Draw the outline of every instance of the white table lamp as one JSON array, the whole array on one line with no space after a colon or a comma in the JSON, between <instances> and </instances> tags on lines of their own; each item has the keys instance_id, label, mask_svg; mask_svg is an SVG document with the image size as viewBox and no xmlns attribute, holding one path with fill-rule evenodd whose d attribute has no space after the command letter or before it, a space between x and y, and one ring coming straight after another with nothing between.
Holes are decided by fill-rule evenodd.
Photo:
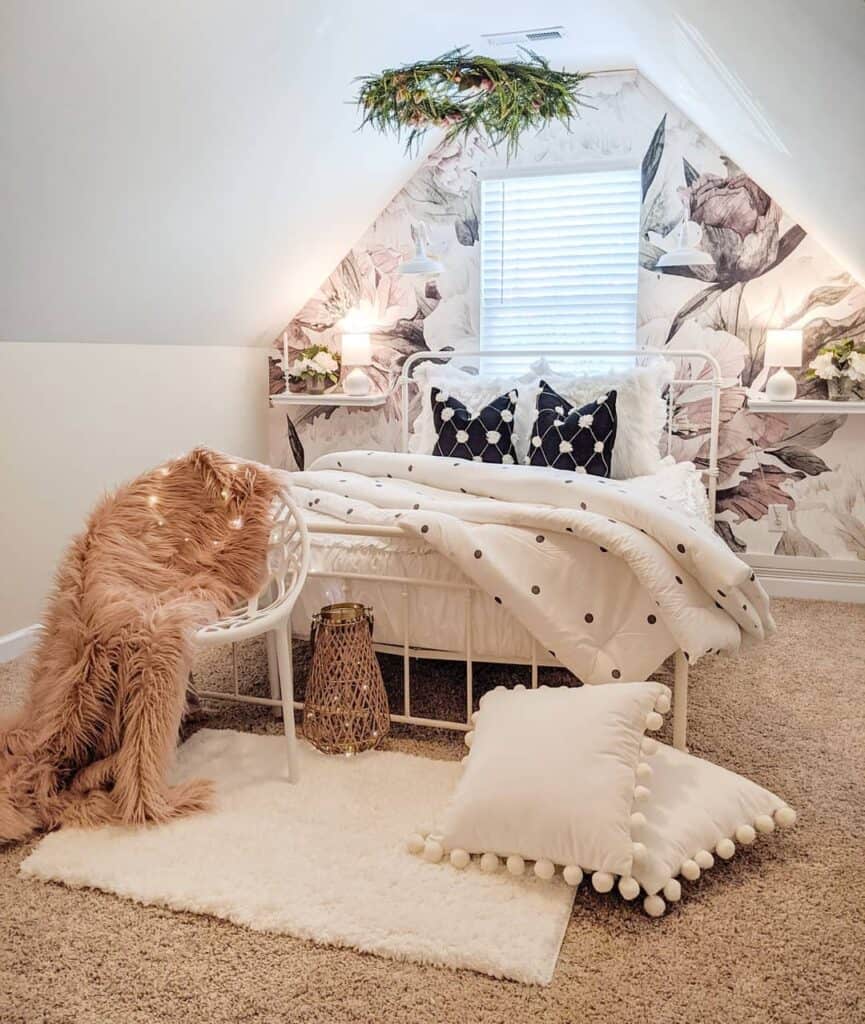
<instances>
[{"instance_id":1,"label":"white table lamp","mask_svg":"<svg viewBox=\"0 0 865 1024\"><path fill-rule=\"evenodd\" d=\"M768 329L766 337L764 364L766 368L778 367L778 371L767 380L765 392L769 401L786 402L795 400L797 391L796 379L788 372L787 367L802 367L802 330L790 330Z\"/></svg>"},{"instance_id":2,"label":"white table lamp","mask_svg":"<svg viewBox=\"0 0 865 1024\"><path fill-rule=\"evenodd\" d=\"M371 346L369 333L348 332L342 334L342 366L353 368L343 379L343 390L345 394L355 396L363 396L369 393L371 386L369 378L361 367L368 366L371 362Z\"/></svg>"}]
</instances>

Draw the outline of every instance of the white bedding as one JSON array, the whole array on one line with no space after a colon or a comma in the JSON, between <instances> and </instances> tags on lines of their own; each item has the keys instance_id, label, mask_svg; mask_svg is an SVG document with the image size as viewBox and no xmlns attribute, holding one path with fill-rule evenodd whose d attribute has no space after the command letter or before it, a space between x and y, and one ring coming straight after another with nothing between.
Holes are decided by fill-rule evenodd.
<instances>
[{"instance_id":1,"label":"white bedding","mask_svg":"<svg viewBox=\"0 0 865 1024\"><path fill-rule=\"evenodd\" d=\"M306 472L287 475L313 525L319 518L402 527L406 538L373 539L326 535L313 536L313 568L342 572L369 572L458 581L470 578L486 592L472 599L474 657L528 658L530 639L512 626L515 618L536 636L542 648L589 683L646 676L679 646L695 660L708 650L736 650L743 632L759 638L772 627L767 598L746 567L714 534L705 519L705 500L694 467L673 464L651 477L615 482L532 467L482 465L428 456L365 452L325 455ZM351 583L345 591L332 581L312 580L305 586L293 620L299 635L306 635L310 616L324 602L346 598L374 605L377 641L401 643L404 609L401 584ZM457 651L464 650L465 605L459 594L428 589L411 598L411 645Z\"/></svg>"}]
</instances>

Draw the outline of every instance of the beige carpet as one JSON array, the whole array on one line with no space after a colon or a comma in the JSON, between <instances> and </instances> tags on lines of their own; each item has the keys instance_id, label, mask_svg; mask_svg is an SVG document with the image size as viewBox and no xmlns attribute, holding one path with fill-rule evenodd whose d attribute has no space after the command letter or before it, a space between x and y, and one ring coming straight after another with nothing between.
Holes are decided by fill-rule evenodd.
<instances>
[{"instance_id":1,"label":"beige carpet","mask_svg":"<svg viewBox=\"0 0 865 1024\"><path fill-rule=\"evenodd\" d=\"M552 986L543 990L466 973L399 963L286 938L256 934L217 920L138 906L98 892L80 892L17 878L22 848L0 851L0 1021L83 1024L290 1022L472 1022L540 1022L602 1024L732 1024L736 1021L859 1024L865 1017L865 606L778 601L775 606L781 630L772 640L738 658L707 659L692 672L691 750L750 776L781 794L800 812L797 828L762 841L706 874L660 922L621 902L581 888ZM460 705L459 666L426 662L419 702L456 715ZM459 739L400 728L387 746L446 759L461 755ZM208 725L271 731L281 728L268 712L229 707L206 718ZM240 651L243 678L261 682L264 657L254 643ZM22 665L0 666L0 706L20 687ZM210 685L228 684L229 663L212 658L198 670ZM520 670L487 667L478 670L481 685L493 685ZM392 673L395 702L399 677L394 664Z\"/></svg>"}]
</instances>

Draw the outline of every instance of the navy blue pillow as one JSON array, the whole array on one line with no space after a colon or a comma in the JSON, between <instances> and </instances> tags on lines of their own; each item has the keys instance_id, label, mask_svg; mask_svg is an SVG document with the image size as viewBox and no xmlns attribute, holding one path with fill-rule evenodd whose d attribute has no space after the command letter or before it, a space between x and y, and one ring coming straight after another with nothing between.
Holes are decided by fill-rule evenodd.
<instances>
[{"instance_id":1,"label":"navy blue pillow","mask_svg":"<svg viewBox=\"0 0 865 1024\"><path fill-rule=\"evenodd\" d=\"M513 444L513 426L518 393L514 389L486 405L474 418L462 402L440 389L433 387L430 392L430 396L437 439L432 454L489 463L514 464L516 460Z\"/></svg>"},{"instance_id":2,"label":"navy blue pillow","mask_svg":"<svg viewBox=\"0 0 865 1024\"><path fill-rule=\"evenodd\" d=\"M616 390L601 392L595 400L578 409L552 389L545 381L541 380L536 405L536 418L530 442L530 464L606 477L610 477L617 426L616 405Z\"/></svg>"}]
</instances>

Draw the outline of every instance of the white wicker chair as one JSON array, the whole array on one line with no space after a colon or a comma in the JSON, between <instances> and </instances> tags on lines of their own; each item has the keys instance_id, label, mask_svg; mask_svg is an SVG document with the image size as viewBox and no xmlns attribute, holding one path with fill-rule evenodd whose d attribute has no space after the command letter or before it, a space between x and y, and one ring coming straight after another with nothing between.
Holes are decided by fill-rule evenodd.
<instances>
[{"instance_id":1,"label":"white wicker chair","mask_svg":"<svg viewBox=\"0 0 865 1024\"><path fill-rule=\"evenodd\" d=\"M296 782L299 776L294 718L293 677L290 632L290 617L296 600L308 573L310 554L309 538L303 517L287 489L283 490L275 503L272 528L267 551L268 578L260 593L223 618L198 630L195 635L196 642L204 646L231 644L263 634L267 636L271 698L256 697L239 693L236 656L233 651L234 681L233 692L207 690L198 692L203 697L281 708L287 744L289 781Z\"/></svg>"}]
</instances>

